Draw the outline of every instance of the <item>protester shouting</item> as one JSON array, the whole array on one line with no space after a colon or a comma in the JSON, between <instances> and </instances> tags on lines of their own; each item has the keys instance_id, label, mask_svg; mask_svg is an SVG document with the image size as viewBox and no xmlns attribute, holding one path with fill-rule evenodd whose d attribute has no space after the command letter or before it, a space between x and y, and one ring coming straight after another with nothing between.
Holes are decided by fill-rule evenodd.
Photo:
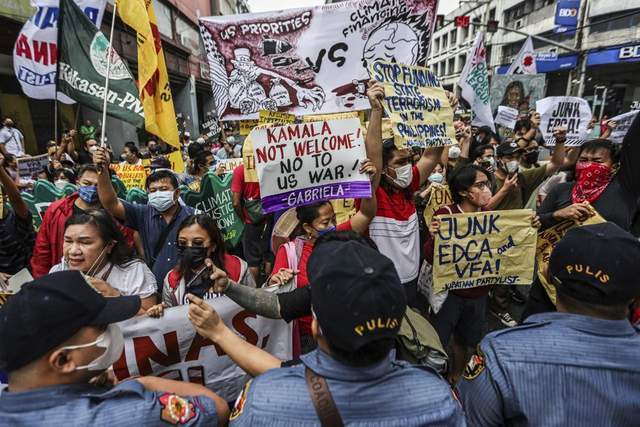
<instances>
[{"instance_id":1,"label":"protester shouting","mask_svg":"<svg viewBox=\"0 0 640 427\"><path fill-rule=\"evenodd\" d=\"M225 425L229 412L227 402L202 385L153 377L141 377L120 383L111 388L95 385L105 379L107 370L122 356L124 343L123 334L117 323L133 317L140 309L140 299L132 296L104 297L94 290L78 271L67 271L47 275L27 284L0 309L0 365L9 372L8 386L0 393L0 419L4 425L40 425L47 424L70 425L187 425L192 426Z\"/></svg>"},{"instance_id":2,"label":"protester shouting","mask_svg":"<svg viewBox=\"0 0 640 427\"><path fill-rule=\"evenodd\" d=\"M549 282L554 284L557 291L557 313L543 313L530 316L523 325L509 330L494 332L486 336L468 365L457 389L470 426L532 425L614 425L625 426L636 425L640 397L640 369L636 360L640 350L640 334L628 321L629 303L640 296L638 281L640 274L640 242L612 222L575 228L569 231L552 251L549 267Z\"/></svg>"},{"instance_id":3,"label":"protester shouting","mask_svg":"<svg viewBox=\"0 0 640 427\"><path fill-rule=\"evenodd\" d=\"M5 279L28 266L35 240L32 215L23 199L21 198L19 190L4 168L4 155L0 154L0 183L2 187L0 194L1 211L0 218L0 276ZM5 202L2 192L7 196L10 205Z\"/></svg>"},{"instance_id":4,"label":"protester shouting","mask_svg":"<svg viewBox=\"0 0 640 427\"><path fill-rule=\"evenodd\" d=\"M155 304L157 287L155 277L143 261L135 257L131 248L126 243L122 234L118 229L110 215L101 210L90 210L83 213L75 214L66 221L64 234L63 255L62 261L51 269L50 273L67 270L77 270L89 276L90 283L106 296L128 295L135 295L141 298L141 310L145 311Z\"/></svg>"},{"instance_id":5,"label":"protester shouting","mask_svg":"<svg viewBox=\"0 0 640 427\"><path fill-rule=\"evenodd\" d=\"M222 234L218 227L216 220L205 214L198 214L187 217L180 225L177 231L177 242L178 264L166 276L163 284L162 297L162 303L151 308L147 313L153 317L162 316L164 308L187 304L186 295L189 293L201 298L213 298L218 295L212 288L212 282L209 277L214 268L225 272L228 278L241 285L252 287L256 286L255 282L246 262L238 257L226 253Z\"/></svg>"},{"instance_id":6,"label":"protester shouting","mask_svg":"<svg viewBox=\"0 0 640 427\"><path fill-rule=\"evenodd\" d=\"M640 119L637 115L623 140L621 148L607 139L596 139L585 142L580 149L577 162L575 166L574 180L562 183L551 189L538 210L543 230L565 220L584 221L596 212L606 220L616 224L626 231L630 230L637 210L640 196L640 145ZM554 307L539 280L535 280L532 286L528 302L523 315L528 315L544 311L553 311Z\"/></svg>"},{"instance_id":7,"label":"protester shouting","mask_svg":"<svg viewBox=\"0 0 640 427\"><path fill-rule=\"evenodd\" d=\"M382 175L381 182L376 192L377 212L369 227L369 234L384 255L390 258L394 263L406 292L409 306L425 310L424 303L419 303L416 284L420 265L420 248L419 225L413 195L427 180L433 170L441 160L442 147L426 149L414 167L410 162L411 154L410 150L398 149L394 144L393 138L382 142L382 156L375 156L368 154ZM382 138L382 124L384 89L380 83L371 81L367 92L371 108L370 122L366 138L367 148L381 145ZM454 110L456 99L450 98Z\"/></svg>"},{"instance_id":8,"label":"protester shouting","mask_svg":"<svg viewBox=\"0 0 640 427\"><path fill-rule=\"evenodd\" d=\"M78 169L78 191L63 199L54 202L47 208L38 232L31 262L33 276L37 278L48 273L53 266L59 263L63 255L63 246L65 226L66 221L74 214L81 213L91 209L98 209L102 208L99 198L96 185L98 181L98 169L93 165L84 165ZM134 247L133 231L117 223L120 232L124 235L128 245ZM109 187L113 190L108 170L103 174Z\"/></svg>"},{"instance_id":9,"label":"protester shouting","mask_svg":"<svg viewBox=\"0 0 640 427\"><path fill-rule=\"evenodd\" d=\"M174 173L168 170L158 170L147 177L145 186L148 193L148 204L133 204L119 199L108 177L108 169L110 161L109 153L103 148L98 148L94 156L94 160L101 172L98 178L98 194L104 208L116 218L125 222L125 224L138 232L142 241L146 263L152 270L156 278L157 283L162 283L166 275L177 263L177 249L176 245L177 229L183 220L194 213L193 208L180 205L179 200L180 192L177 179Z\"/></svg>"}]
</instances>

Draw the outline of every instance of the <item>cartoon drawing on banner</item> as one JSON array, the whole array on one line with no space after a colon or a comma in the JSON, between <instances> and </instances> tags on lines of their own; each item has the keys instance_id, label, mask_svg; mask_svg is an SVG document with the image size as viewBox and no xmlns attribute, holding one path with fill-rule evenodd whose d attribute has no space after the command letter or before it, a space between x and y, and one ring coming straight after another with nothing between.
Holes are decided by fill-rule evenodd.
<instances>
[{"instance_id":1,"label":"cartoon drawing on banner","mask_svg":"<svg viewBox=\"0 0 640 427\"><path fill-rule=\"evenodd\" d=\"M262 13L200 18L200 29L208 59L213 95L220 120L255 119L259 110L288 112L299 116L367 109L366 84L369 79L368 65L376 60L399 62L409 65L426 65L435 18L436 0L417 2L405 0L345 1L339 4Z\"/></svg>"}]
</instances>

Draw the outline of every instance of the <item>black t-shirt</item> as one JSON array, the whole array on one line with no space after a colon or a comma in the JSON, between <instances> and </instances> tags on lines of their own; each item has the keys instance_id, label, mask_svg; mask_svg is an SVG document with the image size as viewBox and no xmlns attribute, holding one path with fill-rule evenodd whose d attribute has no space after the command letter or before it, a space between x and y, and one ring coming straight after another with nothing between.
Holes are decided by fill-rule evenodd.
<instances>
[{"instance_id":1,"label":"black t-shirt","mask_svg":"<svg viewBox=\"0 0 640 427\"><path fill-rule=\"evenodd\" d=\"M303 316L309 316L311 313L311 301L310 286L306 286L304 287L295 289L295 290L277 295L280 308L280 316L287 322L297 319Z\"/></svg>"},{"instance_id":2,"label":"black t-shirt","mask_svg":"<svg viewBox=\"0 0 640 427\"><path fill-rule=\"evenodd\" d=\"M85 214L86 212L86 211L80 208L74 203L73 206L73 215Z\"/></svg>"}]
</instances>

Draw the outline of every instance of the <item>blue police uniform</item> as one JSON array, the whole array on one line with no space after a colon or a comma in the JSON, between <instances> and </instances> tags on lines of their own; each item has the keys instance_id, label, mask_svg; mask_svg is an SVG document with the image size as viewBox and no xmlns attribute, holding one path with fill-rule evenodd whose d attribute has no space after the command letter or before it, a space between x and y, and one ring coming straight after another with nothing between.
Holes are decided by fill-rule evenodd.
<instances>
[{"instance_id":1,"label":"blue police uniform","mask_svg":"<svg viewBox=\"0 0 640 427\"><path fill-rule=\"evenodd\" d=\"M496 332L486 336L480 345L477 354L472 357L458 386L459 396L465 410L469 425L476 426L508 425L513 426L537 426L638 425L640 402L640 334L627 320L605 320L574 314L553 312L530 316L522 326Z\"/></svg>"},{"instance_id":2,"label":"blue police uniform","mask_svg":"<svg viewBox=\"0 0 640 427\"><path fill-rule=\"evenodd\" d=\"M360 368L349 367L333 359L321 350L316 350L301 357L301 364L291 367L271 370L247 383L231 415L231 426L316 426L320 424L305 381L305 366L326 379L329 389L344 424L393 427L422 426L427 425L466 426L461 405L456 401L448 384L432 370L413 366L403 362L393 361L393 352L381 362L371 366Z\"/></svg>"},{"instance_id":3,"label":"blue police uniform","mask_svg":"<svg viewBox=\"0 0 640 427\"><path fill-rule=\"evenodd\" d=\"M132 380L123 382L111 389L98 388L87 384L61 385L46 387L24 392L0 392L0 425L21 426L106 426L110 427L121 426L159 426L174 425L199 426L217 426L217 416L214 401L207 397L195 397L183 398L172 394L147 391L138 381Z\"/></svg>"}]
</instances>

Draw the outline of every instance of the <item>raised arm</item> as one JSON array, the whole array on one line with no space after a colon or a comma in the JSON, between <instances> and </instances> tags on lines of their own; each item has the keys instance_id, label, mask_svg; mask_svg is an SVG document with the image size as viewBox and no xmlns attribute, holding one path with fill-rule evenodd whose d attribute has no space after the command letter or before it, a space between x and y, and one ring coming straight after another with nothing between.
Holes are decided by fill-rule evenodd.
<instances>
[{"instance_id":1,"label":"raised arm","mask_svg":"<svg viewBox=\"0 0 640 427\"><path fill-rule=\"evenodd\" d=\"M550 176L559 170L563 166L565 159L565 145L567 129L564 127L554 127L553 133L556 143L552 156L549 162L546 166L546 176Z\"/></svg>"},{"instance_id":2,"label":"raised arm","mask_svg":"<svg viewBox=\"0 0 640 427\"><path fill-rule=\"evenodd\" d=\"M29 210L26 204L20 195L20 192L15 182L6 171L4 167L4 155L0 152L0 183L2 184L4 193L6 194L17 216L24 219L31 215Z\"/></svg>"},{"instance_id":3,"label":"raised arm","mask_svg":"<svg viewBox=\"0 0 640 427\"><path fill-rule=\"evenodd\" d=\"M118 219L124 222L126 215L124 204L119 200L111 182L109 171L110 157L106 149L102 147L98 147L94 155L94 162L97 166L99 171L97 188L100 201L105 210Z\"/></svg>"},{"instance_id":4,"label":"raised arm","mask_svg":"<svg viewBox=\"0 0 640 427\"><path fill-rule=\"evenodd\" d=\"M382 103L384 99L384 89L382 85L374 80L370 80L367 93L371 107L369 122L365 143L368 155L379 174L383 169L382 153L382 127L383 107Z\"/></svg>"}]
</instances>

